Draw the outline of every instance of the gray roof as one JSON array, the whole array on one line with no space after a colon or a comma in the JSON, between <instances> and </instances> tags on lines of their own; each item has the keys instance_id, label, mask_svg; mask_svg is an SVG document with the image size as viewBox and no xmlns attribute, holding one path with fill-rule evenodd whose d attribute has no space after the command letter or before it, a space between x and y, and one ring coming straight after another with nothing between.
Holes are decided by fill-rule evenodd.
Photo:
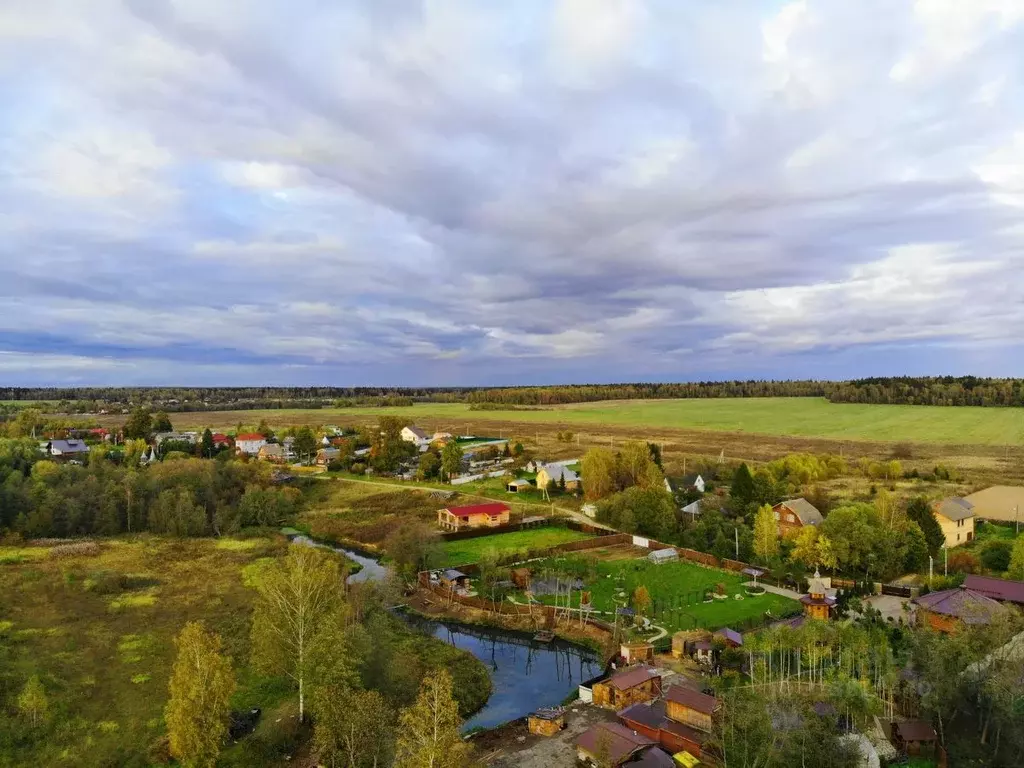
<instances>
[{"instance_id":1,"label":"gray roof","mask_svg":"<svg viewBox=\"0 0 1024 768\"><path fill-rule=\"evenodd\" d=\"M51 451L56 450L63 454L74 453L83 453L89 451L89 447L84 441L78 440L51 440L50 445Z\"/></svg>"},{"instance_id":2,"label":"gray roof","mask_svg":"<svg viewBox=\"0 0 1024 768\"><path fill-rule=\"evenodd\" d=\"M934 508L937 513L952 521L958 521L974 517L974 505L970 502L963 498L957 497L951 497L936 504Z\"/></svg>"},{"instance_id":3,"label":"gray roof","mask_svg":"<svg viewBox=\"0 0 1024 768\"><path fill-rule=\"evenodd\" d=\"M803 525L817 525L821 523L823 519L821 513L811 504L802 498L792 499L781 502L781 504L793 512L799 519Z\"/></svg>"},{"instance_id":4,"label":"gray roof","mask_svg":"<svg viewBox=\"0 0 1024 768\"><path fill-rule=\"evenodd\" d=\"M443 573L444 578L450 581L459 579L466 578L465 574L455 569L446 569Z\"/></svg>"},{"instance_id":5,"label":"gray roof","mask_svg":"<svg viewBox=\"0 0 1024 768\"><path fill-rule=\"evenodd\" d=\"M425 431L420 428L416 426L411 425L406 428L411 432L417 437L423 439L430 437Z\"/></svg>"},{"instance_id":6,"label":"gray roof","mask_svg":"<svg viewBox=\"0 0 1024 768\"><path fill-rule=\"evenodd\" d=\"M579 481L579 477L576 472L562 465L553 464L549 464L539 468L545 470L551 478L556 481L561 477L567 482Z\"/></svg>"},{"instance_id":7,"label":"gray roof","mask_svg":"<svg viewBox=\"0 0 1024 768\"><path fill-rule=\"evenodd\" d=\"M530 481L525 479L520 478L520 479L511 480L508 484L510 486L522 487L531 485Z\"/></svg>"}]
</instances>

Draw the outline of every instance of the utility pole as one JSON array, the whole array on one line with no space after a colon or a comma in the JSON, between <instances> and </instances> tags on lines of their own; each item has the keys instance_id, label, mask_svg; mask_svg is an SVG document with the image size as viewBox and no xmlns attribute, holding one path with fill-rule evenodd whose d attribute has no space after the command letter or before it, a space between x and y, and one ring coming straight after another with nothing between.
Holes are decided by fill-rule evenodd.
<instances>
[{"instance_id":1,"label":"utility pole","mask_svg":"<svg viewBox=\"0 0 1024 768\"><path fill-rule=\"evenodd\" d=\"M933 574L933 557L929 555L929 588L932 584Z\"/></svg>"},{"instance_id":2,"label":"utility pole","mask_svg":"<svg viewBox=\"0 0 1024 768\"><path fill-rule=\"evenodd\" d=\"M948 577L948 549L944 543L943 547L944 557L944 577Z\"/></svg>"},{"instance_id":3,"label":"utility pole","mask_svg":"<svg viewBox=\"0 0 1024 768\"><path fill-rule=\"evenodd\" d=\"M738 527L734 527L735 542L735 546L736 560L739 561L739 556L738 533Z\"/></svg>"},{"instance_id":4,"label":"utility pole","mask_svg":"<svg viewBox=\"0 0 1024 768\"><path fill-rule=\"evenodd\" d=\"M1019 534L1019 504L1015 506L1015 529L1017 534Z\"/></svg>"}]
</instances>

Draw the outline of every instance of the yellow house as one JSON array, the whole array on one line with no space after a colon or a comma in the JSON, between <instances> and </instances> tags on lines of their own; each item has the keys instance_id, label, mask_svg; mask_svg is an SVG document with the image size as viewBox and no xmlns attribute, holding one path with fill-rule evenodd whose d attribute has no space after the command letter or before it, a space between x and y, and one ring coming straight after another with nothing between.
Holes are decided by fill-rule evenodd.
<instances>
[{"instance_id":1,"label":"yellow house","mask_svg":"<svg viewBox=\"0 0 1024 768\"><path fill-rule=\"evenodd\" d=\"M559 484L560 480L564 479L566 491L576 491L579 485L579 477L576 472L561 465L554 465L544 465L538 469L536 477L537 488L542 489L546 489L552 484Z\"/></svg>"},{"instance_id":2,"label":"yellow house","mask_svg":"<svg viewBox=\"0 0 1024 768\"><path fill-rule=\"evenodd\" d=\"M971 502L958 496L933 503L933 513L945 537L945 545L948 549L972 541L974 537L974 507Z\"/></svg>"}]
</instances>

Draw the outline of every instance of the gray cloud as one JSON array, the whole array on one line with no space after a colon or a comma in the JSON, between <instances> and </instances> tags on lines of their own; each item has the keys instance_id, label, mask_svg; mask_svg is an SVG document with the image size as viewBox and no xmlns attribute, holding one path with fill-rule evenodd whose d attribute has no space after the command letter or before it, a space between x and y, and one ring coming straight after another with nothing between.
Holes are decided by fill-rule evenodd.
<instances>
[{"instance_id":1,"label":"gray cloud","mask_svg":"<svg viewBox=\"0 0 1024 768\"><path fill-rule=\"evenodd\" d=\"M808 0L766 10L733 1L701 9L667 1L492 5L464 2L251 3L243 15L227 4L184 0L97 2L87 12L69 0L45 0L0 14L0 201L0 362L0 377L48 382L62 365L66 380L234 380L465 383L757 375L801 376L901 372L900 360L936 370L1024 374L1014 347L1022 327L1024 158L1024 10L990 0L968 4L868 2L843 6ZM893 344L916 352L893 356Z\"/></svg>"}]
</instances>

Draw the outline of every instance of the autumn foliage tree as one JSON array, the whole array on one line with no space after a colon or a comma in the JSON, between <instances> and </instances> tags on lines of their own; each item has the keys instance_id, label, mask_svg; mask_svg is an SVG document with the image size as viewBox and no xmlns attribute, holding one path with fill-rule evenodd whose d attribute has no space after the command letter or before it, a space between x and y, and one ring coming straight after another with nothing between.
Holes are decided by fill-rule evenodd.
<instances>
[{"instance_id":1,"label":"autumn foliage tree","mask_svg":"<svg viewBox=\"0 0 1024 768\"><path fill-rule=\"evenodd\" d=\"M399 720L399 733L396 745L396 764L408 768L463 768L467 763L468 749L459 732L460 722L456 703L453 697L452 678L446 669L439 669L423 678L416 702L401 713Z\"/></svg>"},{"instance_id":2,"label":"autumn foliage tree","mask_svg":"<svg viewBox=\"0 0 1024 768\"><path fill-rule=\"evenodd\" d=\"M764 505L758 509L754 523L754 552L764 561L768 561L779 553L779 544L777 527L772 506Z\"/></svg>"},{"instance_id":3,"label":"autumn foliage tree","mask_svg":"<svg viewBox=\"0 0 1024 768\"><path fill-rule=\"evenodd\" d=\"M212 768L216 763L220 748L227 736L230 710L230 699L236 687L230 659L223 655L221 638L217 634L207 631L201 622L188 622L176 639L177 655L169 683L170 697L165 712L171 754L186 768Z\"/></svg>"}]
</instances>

